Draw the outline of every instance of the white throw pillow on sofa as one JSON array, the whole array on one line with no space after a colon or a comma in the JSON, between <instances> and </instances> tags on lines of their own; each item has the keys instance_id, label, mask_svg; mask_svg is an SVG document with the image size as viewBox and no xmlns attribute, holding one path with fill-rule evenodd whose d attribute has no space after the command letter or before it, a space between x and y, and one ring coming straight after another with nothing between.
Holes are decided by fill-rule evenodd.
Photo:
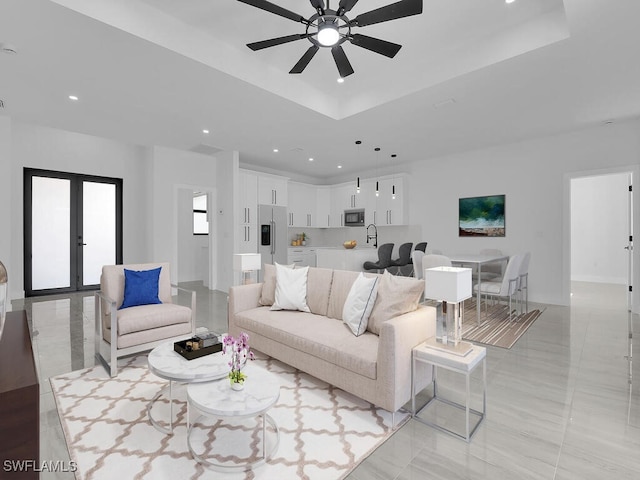
<instances>
[{"instance_id":1,"label":"white throw pillow on sofa","mask_svg":"<svg viewBox=\"0 0 640 480\"><path fill-rule=\"evenodd\" d=\"M299 310L305 312L311 312L306 302L307 292L307 279L309 267L305 267L296 269L291 269L276 263L276 279L275 300L270 310Z\"/></svg>"},{"instance_id":2,"label":"white throw pillow on sofa","mask_svg":"<svg viewBox=\"0 0 640 480\"><path fill-rule=\"evenodd\" d=\"M353 284L350 290L344 305L342 316L344 323L348 325L354 335L359 336L364 333L367 328L368 320L376 300L379 281L378 277L368 278L361 272Z\"/></svg>"}]
</instances>

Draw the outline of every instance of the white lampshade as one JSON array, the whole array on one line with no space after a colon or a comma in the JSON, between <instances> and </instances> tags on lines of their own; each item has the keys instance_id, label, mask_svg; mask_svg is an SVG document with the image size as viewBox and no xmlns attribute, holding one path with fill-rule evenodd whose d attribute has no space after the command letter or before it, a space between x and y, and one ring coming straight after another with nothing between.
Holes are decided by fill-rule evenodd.
<instances>
[{"instance_id":1,"label":"white lampshade","mask_svg":"<svg viewBox=\"0 0 640 480\"><path fill-rule=\"evenodd\" d=\"M233 254L233 267L234 271L238 271L242 272L247 271L261 270L261 255L258 253L244 253L240 254Z\"/></svg>"},{"instance_id":2,"label":"white lampshade","mask_svg":"<svg viewBox=\"0 0 640 480\"><path fill-rule=\"evenodd\" d=\"M469 268L447 267L438 267L425 270L425 298L452 303L458 303L472 296L472 270Z\"/></svg>"}]
</instances>

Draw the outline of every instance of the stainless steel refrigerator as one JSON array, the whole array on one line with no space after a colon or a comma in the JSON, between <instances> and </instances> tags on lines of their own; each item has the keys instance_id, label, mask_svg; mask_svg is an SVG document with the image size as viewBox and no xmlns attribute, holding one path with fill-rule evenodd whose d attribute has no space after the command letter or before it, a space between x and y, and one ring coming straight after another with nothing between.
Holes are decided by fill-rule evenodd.
<instances>
[{"instance_id":1,"label":"stainless steel refrigerator","mask_svg":"<svg viewBox=\"0 0 640 480\"><path fill-rule=\"evenodd\" d=\"M259 205L259 235L258 250L261 255L261 260L264 268L264 264L277 262L283 264L287 264L287 216L286 207L281 206Z\"/></svg>"}]
</instances>

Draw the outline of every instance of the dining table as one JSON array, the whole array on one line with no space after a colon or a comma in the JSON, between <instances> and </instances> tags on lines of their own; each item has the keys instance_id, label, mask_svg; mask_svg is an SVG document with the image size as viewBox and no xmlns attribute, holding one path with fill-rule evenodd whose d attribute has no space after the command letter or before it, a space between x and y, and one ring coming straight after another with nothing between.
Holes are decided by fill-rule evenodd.
<instances>
[{"instance_id":1,"label":"dining table","mask_svg":"<svg viewBox=\"0 0 640 480\"><path fill-rule=\"evenodd\" d=\"M488 264L500 262L508 263L509 255L485 254L455 254L448 256L453 264L459 266L470 266L476 270L477 274L478 282L481 282L482 276L482 266ZM480 288L478 288L476 295L477 324L479 327L482 323L481 318L481 299Z\"/></svg>"}]
</instances>

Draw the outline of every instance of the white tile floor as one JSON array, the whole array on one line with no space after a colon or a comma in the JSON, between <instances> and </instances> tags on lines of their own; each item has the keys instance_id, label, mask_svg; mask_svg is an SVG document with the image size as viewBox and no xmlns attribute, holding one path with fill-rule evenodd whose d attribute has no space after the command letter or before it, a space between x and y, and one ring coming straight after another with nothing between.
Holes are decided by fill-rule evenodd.
<instances>
[{"instance_id":1,"label":"white tile floor","mask_svg":"<svg viewBox=\"0 0 640 480\"><path fill-rule=\"evenodd\" d=\"M629 334L640 329L640 319L627 313L624 286L574 283L571 307L548 306L545 312L511 350L488 347L487 418L469 444L415 421L408 422L353 472L348 479L545 479L640 479L640 383L632 374L631 350L639 342ZM74 295L35 298L13 303L13 309L26 309L33 329L33 341L41 384L41 460L69 460L68 453L48 380L50 376L94 365L93 346L93 298L91 294L79 293ZM198 288L198 325L219 331L226 330L226 294ZM439 374L441 393L460 401L463 389L463 378L443 371ZM480 370L475 371L473 381L475 402L479 401ZM74 475L42 473L42 479L69 479ZM455 425L459 418L442 410L443 420ZM210 473L211 478L220 478L219 474Z\"/></svg>"}]
</instances>

